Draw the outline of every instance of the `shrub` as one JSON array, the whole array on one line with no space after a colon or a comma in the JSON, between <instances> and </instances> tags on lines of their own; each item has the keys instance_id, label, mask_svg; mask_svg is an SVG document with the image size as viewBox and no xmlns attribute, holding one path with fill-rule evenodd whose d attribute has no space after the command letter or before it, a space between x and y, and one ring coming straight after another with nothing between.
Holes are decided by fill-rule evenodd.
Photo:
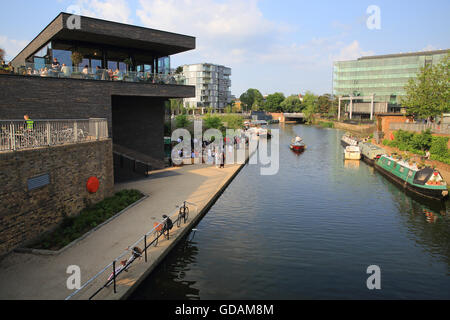
<instances>
[{"instance_id":1,"label":"shrub","mask_svg":"<svg viewBox=\"0 0 450 320\"><path fill-rule=\"evenodd\" d=\"M440 161L445 163L450 164L450 153L447 146L449 138L445 137L443 137L433 136L430 150L431 158L434 160Z\"/></svg>"},{"instance_id":2,"label":"shrub","mask_svg":"<svg viewBox=\"0 0 450 320\"><path fill-rule=\"evenodd\" d=\"M89 231L115 215L144 196L138 190L124 190L117 193L112 197L108 198L93 206L83 209L78 216L70 217L65 217L59 227L52 232L45 235L37 242L31 245L30 247L40 249L50 249L59 250Z\"/></svg>"}]
</instances>

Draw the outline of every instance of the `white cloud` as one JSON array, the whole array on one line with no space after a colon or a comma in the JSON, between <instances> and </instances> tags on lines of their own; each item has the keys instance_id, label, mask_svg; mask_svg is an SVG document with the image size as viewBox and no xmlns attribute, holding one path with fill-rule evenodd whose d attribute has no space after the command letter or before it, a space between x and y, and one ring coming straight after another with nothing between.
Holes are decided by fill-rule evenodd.
<instances>
[{"instance_id":1,"label":"white cloud","mask_svg":"<svg viewBox=\"0 0 450 320\"><path fill-rule=\"evenodd\" d=\"M372 51L363 51L363 50L360 46L359 42L356 40L350 44L341 48L339 53L334 55L333 53L330 58L334 61L339 61L354 60L363 56L367 56L372 55L375 53Z\"/></svg>"},{"instance_id":2,"label":"white cloud","mask_svg":"<svg viewBox=\"0 0 450 320\"><path fill-rule=\"evenodd\" d=\"M0 35L0 48L4 49L6 53L5 58L7 60L12 60L28 43L29 42L25 40L21 40L9 39L8 37Z\"/></svg>"},{"instance_id":3,"label":"white cloud","mask_svg":"<svg viewBox=\"0 0 450 320\"><path fill-rule=\"evenodd\" d=\"M434 46L430 44L428 45L421 50L422 51L433 51L438 49Z\"/></svg>"},{"instance_id":4,"label":"white cloud","mask_svg":"<svg viewBox=\"0 0 450 320\"><path fill-rule=\"evenodd\" d=\"M142 24L147 27L189 35L196 37L197 47L194 52L184 53L182 57L192 59L191 63L208 62L231 65L246 62L253 59L252 54L263 50L269 44L275 41L278 35L290 29L286 24L273 22L265 18L258 7L258 0L231 0L225 1L203 0L139 0L140 6L136 13Z\"/></svg>"},{"instance_id":5,"label":"white cloud","mask_svg":"<svg viewBox=\"0 0 450 320\"><path fill-rule=\"evenodd\" d=\"M77 0L76 5L80 7L81 15L93 17L122 23L133 23L130 17L131 11L126 0Z\"/></svg>"}]
</instances>

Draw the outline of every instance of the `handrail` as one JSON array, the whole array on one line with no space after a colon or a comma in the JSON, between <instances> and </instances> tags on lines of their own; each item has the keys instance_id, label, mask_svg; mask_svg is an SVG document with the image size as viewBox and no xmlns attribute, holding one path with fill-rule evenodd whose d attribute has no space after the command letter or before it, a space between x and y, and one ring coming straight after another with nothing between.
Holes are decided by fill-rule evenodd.
<instances>
[{"instance_id":1,"label":"handrail","mask_svg":"<svg viewBox=\"0 0 450 320\"><path fill-rule=\"evenodd\" d=\"M90 119L50 119L8 120L0 120L0 151L14 151L24 149L30 149L51 146L75 143L105 139L109 137L107 119L100 118Z\"/></svg>"},{"instance_id":2,"label":"handrail","mask_svg":"<svg viewBox=\"0 0 450 320\"><path fill-rule=\"evenodd\" d=\"M143 241L144 241L144 248L143 252L145 255L145 262L147 262L147 250L152 246L158 243L160 237L164 235L166 231L169 237L170 230L167 230L163 227L162 232L158 231L161 226L164 226L168 219L173 218L176 214L177 218L172 221L174 226L178 224L178 220L181 219L180 213L176 213L164 219L160 222L133 244L128 247L122 254L117 257L110 263L102 269L102 270L92 277L84 284L78 289L65 298L65 300L69 300L79 293L91 283L105 273L109 268L113 267L113 279L107 279L106 283L99 287L91 296L90 294L89 300L93 299L97 295L105 288L109 286L113 281L115 286L116 279L123 271L127 270L132 263L137 260L136 258L127 263L116 273L115 263L118 262L128 254L130 249L131 250ZM147 237L153 235L151 234L156 234L156 237L149 243L147 243ZM198 206L194 203L184 201L182 205L190 204L197 207L198 212ZM116 291L114 288L114 294Z\"/></svg>"}]
</instances>

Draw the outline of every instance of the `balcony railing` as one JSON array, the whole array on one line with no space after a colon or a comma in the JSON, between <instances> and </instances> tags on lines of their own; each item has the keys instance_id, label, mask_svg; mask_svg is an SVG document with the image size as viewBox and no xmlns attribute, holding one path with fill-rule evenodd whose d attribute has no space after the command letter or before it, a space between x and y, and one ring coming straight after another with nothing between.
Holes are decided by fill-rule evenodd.
<instances>
[{"instance_id":1,"label":"balcony railing","mask_svg":"<svg viewBox=\"0 0 450 320\"><path fill-rule=\"evenodd\" d=\"M128 71L94 68L80 68L68 66L57 66L27 63L25 65L11 70L11 68L6 68L0 69L0 73L14 74L19 75L34 77L61 78L70 79L79 79L105 81L116 81L140 83L163 84L182 85L186 85L186 79L183 75L174 73L166 74L153 73L149 72Z\"/></svg>"},{"instance_id":2,"label":"balcony railing","mask_svg":"<svg viewBox=\"0 0 450 320\"><path fill-rule=\"evenodd\" d=\"M106 119L83 119L81 120L30 120L26 121L22 120L0 120L0 152L5 151L11 151L44 147L100 140L108 138L108 124Z\"/></svg>"}]
</instances>

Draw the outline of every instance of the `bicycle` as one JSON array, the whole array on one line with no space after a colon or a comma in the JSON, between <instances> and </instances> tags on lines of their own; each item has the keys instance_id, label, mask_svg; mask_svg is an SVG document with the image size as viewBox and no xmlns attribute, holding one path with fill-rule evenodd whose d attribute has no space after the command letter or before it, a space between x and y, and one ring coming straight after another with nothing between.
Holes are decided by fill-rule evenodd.
<instances>
[{"instance_id":1,"label":"bicycle","mask_svg":"<svg viewBox=\"0 0 450 320\"><path fill-rule=\"evenodd\" d=\"M181 207L177 206L178 209L179 207L179 213L177 221L177 227L180 228L181 226L181 222L183 219L184 223L185 224L186 224L189 218L189 207L186 206L186 202L187 204L186 200Z\"/></svg>"}]
</instances>

